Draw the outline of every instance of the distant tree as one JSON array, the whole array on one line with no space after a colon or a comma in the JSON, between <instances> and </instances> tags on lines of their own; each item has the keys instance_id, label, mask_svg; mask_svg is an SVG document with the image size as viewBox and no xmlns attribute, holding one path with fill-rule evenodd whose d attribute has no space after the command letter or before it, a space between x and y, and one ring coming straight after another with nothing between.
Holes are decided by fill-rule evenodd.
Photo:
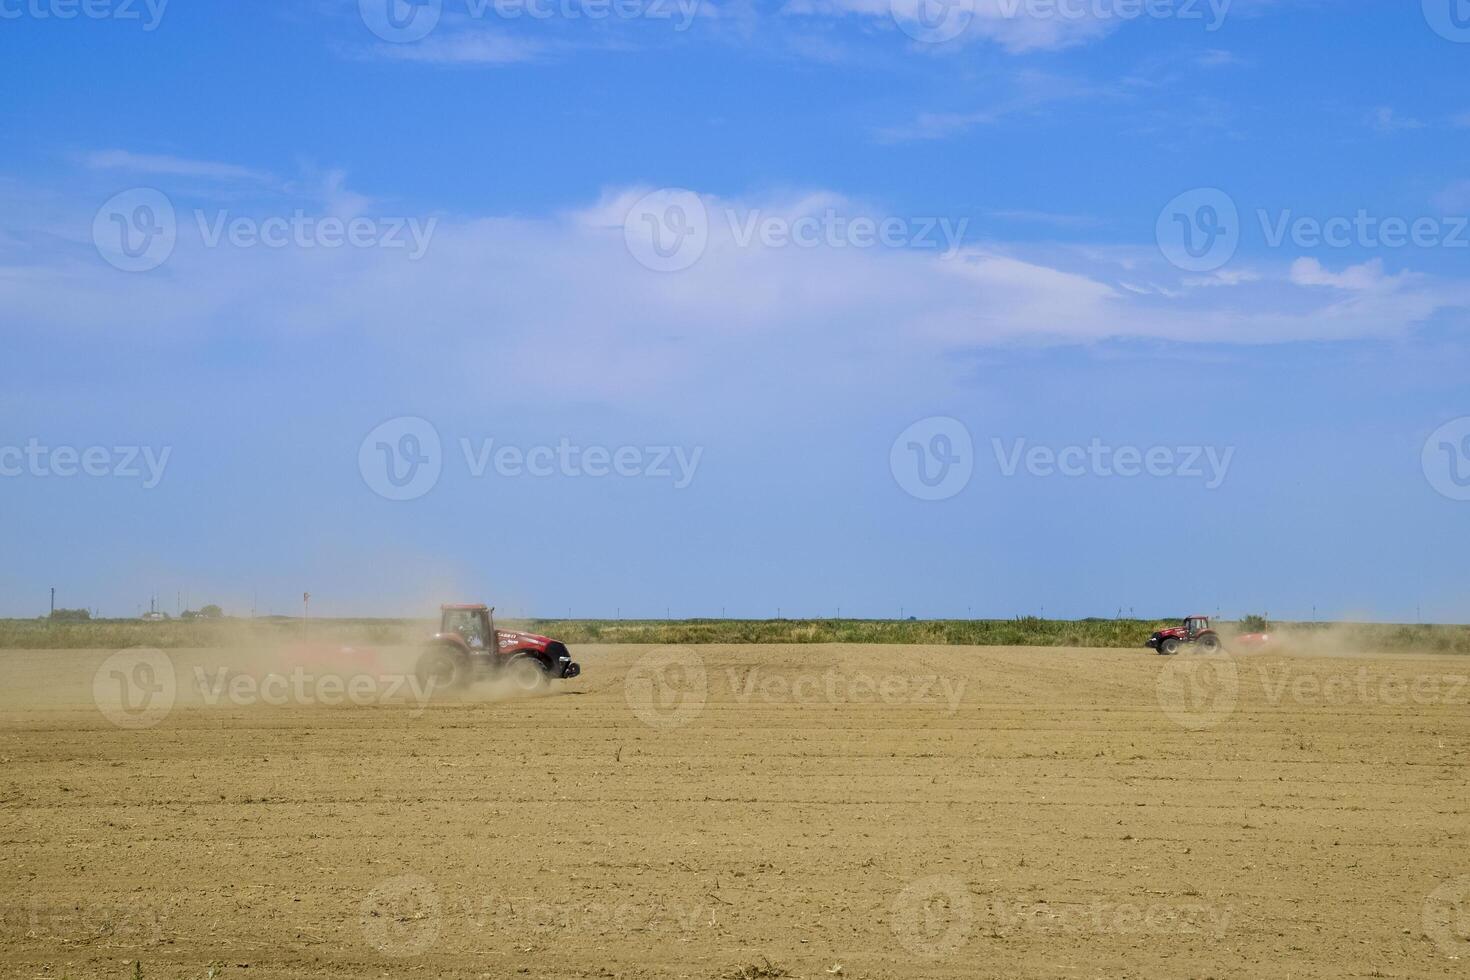
<instances>
[{"instance_id":1,"label":"distant tree","mask_svg":"<svg viewBox=\"0 0 1470 980\"><path fill-rule=\"evenodd\" d=\"M224 614L221 607L215 604L207 604L199 612L200 617L212 619L222 618Z\"/></svg>"},{"instance_id":2,"label":"distant tree","mask_svg":"<svg viewBox=\"0 0 1470 980\"><path fill-rule=\"evenodd\" d=\"M85 609L55 609L50 616L51 620L57 622L83 622L91 620L91 614L89 610Z\"/></svg>"},{"instance_id":3,"label":"distant tree","mask_svg":"<svg viewBox=\"0 0 1470 980\"><path fill-rule=\"evenodd\" d=\"M1268 628L1268 620L1262 615L1251 614L1243 617L1240 622L1240 626L1245 632L1258 633L1266 632Z\"/></svg>"}]
</instances>

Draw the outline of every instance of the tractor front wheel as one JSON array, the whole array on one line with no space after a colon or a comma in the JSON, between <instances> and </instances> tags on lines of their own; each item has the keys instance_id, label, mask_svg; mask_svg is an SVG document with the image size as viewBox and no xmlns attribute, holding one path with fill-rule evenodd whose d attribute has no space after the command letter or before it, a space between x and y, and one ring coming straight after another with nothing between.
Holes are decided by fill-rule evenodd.
<instances>
[{"instance_id":1,"label":"tractor front wheel","mask_svg":"<svg viewBox=\"0 0 1470 980\"><path fill-rule=\"evenodd\" d=\"M547 686L547 672L540 662L530 656L523 656L512 660L506 669L506 677L516 689L528 693L538 691Z\"/></svg>"}]
</instances>

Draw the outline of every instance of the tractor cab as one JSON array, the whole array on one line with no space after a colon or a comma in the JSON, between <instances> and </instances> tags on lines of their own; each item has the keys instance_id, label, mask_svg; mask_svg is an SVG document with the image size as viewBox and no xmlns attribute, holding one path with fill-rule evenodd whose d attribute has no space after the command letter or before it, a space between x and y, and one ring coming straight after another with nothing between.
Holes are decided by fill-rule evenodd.
<instances>
[{"instance_id":1,"label":"tractor cab","mask_svg":"<svg viewBox=\"0 0 1470 980\"><path fill-rule=\"evenodd\" d=\"M440 634L458 634L472 651L494 651L495 634L492 609L483 605L443 605L441 609Z\"/></svg>"},{"instance_id":2,"label":"tractor cab","mask_svg":"<svg viewBox=\"0 0 1470 980\"><path fill-rule=\"evenodd\" d=\"M1208 617L1204 616L1193 616L1186 618L1183 622L1183 628L1188 638L1192 640L1210 629L1210 621Z\"/></svg>"}]
</instances>

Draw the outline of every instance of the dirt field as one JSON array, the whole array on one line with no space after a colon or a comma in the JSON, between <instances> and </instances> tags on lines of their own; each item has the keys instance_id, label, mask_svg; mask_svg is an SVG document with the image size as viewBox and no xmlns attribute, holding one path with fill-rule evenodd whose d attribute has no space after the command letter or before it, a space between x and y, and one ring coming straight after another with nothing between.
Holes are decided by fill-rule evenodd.
<instances>
[{"instance_id":1,"label":"dirt field","mask_svg":"<svg viewBox=\"0 0 1470 980\"><path fill-rule=\"evenodd\" d=\"M1470 961L1470 659L1248 655L1212 662L1132 651L843 646L650 648L579 647L584 676L542 696L423 702L396 676L397 654L125 654L74 651L0 652L7 684L0 730L1 976L31 978L128 978L228 977L810 977L1465 977Z\"/></svg>"}]
</instances>

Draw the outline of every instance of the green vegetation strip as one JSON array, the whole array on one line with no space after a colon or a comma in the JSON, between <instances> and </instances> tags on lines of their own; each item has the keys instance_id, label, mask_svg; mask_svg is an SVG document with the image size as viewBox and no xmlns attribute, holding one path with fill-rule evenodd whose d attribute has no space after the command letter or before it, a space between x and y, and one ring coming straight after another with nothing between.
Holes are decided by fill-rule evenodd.
<instances>
[{"instance_id":1,"label":"green vegetation strip","mask_svg":"<svg viewBox=\"0 0 1470 980\"><path fill-rule=\"evenodd\" d=\"M1066 621L1027 617L1007 620L515 620L497 619L497 626L551 635L570 644L591 643L679 644L741 644L861 643L1118 648L1140 647L1161 621L1102 619ZM52 622L45 620L0 620L0 649L118 649L143 646L162 648L217 648L262 643L324 643L360 646L416 644L435 630L434 621L403 619L327 619L310 621L275 618L145 622L137 620L96 620L84 622ZM1311 648L1470 654L1470 626L1274 623L1269 630ZM1234 623L1219 623L1226 640L1239 629Z\"/></svg>"}]
</instances>

